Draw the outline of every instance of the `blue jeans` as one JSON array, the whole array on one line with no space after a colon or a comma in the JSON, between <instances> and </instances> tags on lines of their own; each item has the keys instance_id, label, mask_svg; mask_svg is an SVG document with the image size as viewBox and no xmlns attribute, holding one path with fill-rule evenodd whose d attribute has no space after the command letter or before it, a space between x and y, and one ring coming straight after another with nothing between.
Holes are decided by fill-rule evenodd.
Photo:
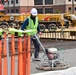
<instances>
[{"instance_id":1,"label":"blue jeans","mask_svg":"<svg viewBox=\"0 0 76 75\"><path fill-rule=\"evenodd\" d=\"M31 37L31 41L33 41L35 51L34 54L34 58L38 58L39 57L40 45L36 38L35 37Z\"/></svg>"}]
</instances>

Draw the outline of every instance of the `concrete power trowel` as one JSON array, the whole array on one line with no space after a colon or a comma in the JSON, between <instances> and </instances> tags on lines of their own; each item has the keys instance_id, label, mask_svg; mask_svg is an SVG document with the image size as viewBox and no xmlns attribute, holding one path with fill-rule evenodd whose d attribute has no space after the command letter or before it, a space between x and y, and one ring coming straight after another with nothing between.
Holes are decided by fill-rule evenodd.
<instances>
[{"instance_id":1,"label":"concrete power trowel","mask_svg":"<svg viewBox=\"0 0 76 75\"><path fill-rule=\"evenodd\" d=\"M42 48L44 53L41 58L41 60L37 63L36 68L40 70L50 71L51 70L60 70L69 68L69 66L66 61L65 63L64 61L60 56L60 54L57 48L47 48L46 50L40 41L37 35L34 35L37 40Z\"/></svg>"}]
</instances>

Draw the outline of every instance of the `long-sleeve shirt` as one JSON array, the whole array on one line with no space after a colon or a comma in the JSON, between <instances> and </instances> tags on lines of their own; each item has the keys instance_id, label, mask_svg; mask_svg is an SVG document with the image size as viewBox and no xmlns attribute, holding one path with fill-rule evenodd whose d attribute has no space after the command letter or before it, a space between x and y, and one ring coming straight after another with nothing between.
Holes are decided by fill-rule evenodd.
<instances>
[{"instance_id":1,"label":"long-sleeve shirt","mask_svg":"<svg viewBox=\"0 0 76 75\"><path fill-rule=\"evenodd\" d=\"M21 27L21 31L22 30L26 29L26 26L30 24L28 24L29 22L29 18L27 18L24 22ZM37 30L39 34L40 31L40 27L38 22L38 25ZM35 24L35 19L33 19L33 20Z\"/></svg>"}]
</instances>

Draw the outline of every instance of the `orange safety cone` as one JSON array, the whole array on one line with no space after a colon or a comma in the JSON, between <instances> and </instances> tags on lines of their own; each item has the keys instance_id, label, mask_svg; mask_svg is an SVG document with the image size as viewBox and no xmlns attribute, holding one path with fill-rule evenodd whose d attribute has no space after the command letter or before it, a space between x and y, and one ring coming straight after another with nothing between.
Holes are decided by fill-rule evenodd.
<instances>
[{"instance_id":1,"label":"orange safety cone","mask_svg":"<svg viewBox=\"0 0 76 75\"><path fill-rule=\"evenodd\" d=\"M19 35L18 40L18 54L19 52L18 57L18 75L23 75L23 60L22 47L22 39Z\"/></svg>"},{"instance_id":2,"label":"orange safety cone","mask_svg":"<svg viewBox=\"0 0 76 75\"><path fill-rule=\"evenodd\" d=\"M14 57L15 51L15 45L14 38L14 34L12 34L11 43L11 55L12 53L11 60L11 75L15 75L15 55Z\"/></svg>"},{"instance_id":3,"label":"orange safety cone","mask_svg":"<svg viewBox=\"0 0 76 75\"><path fill-rule=\"evenodd\" d=\"M26 49L27 46L26 45L27 41L26 43L26 37L24 33L24 37L23 46L24 53L23 54L23 75L27 75L26 74L27 67L26 69L27 64L27 60L26 56L27 52L26 53L27 47Z\"/></svg>"},{"instance_id":4,"label":"orange safety cone","mask_svg":"<svg viewBox=\"0 0 76 75\"><path fill-rule=\"evenodd\" d=\"M28 67L27 71L27 75L30 75L30 36L28 36L28 43L27 52L28 50L27 55L27 60L28 58L27 65L27 69Z\"/></svg>"},{"instance_id":5,"label":"orange safety cone","mask_svg":"<svg viewBox=\"0 0 76 75\"><path fill-rule=\"evenodd\" d=\"M0 75L2 75L2 44L1 35L0 38Z\"/></svg>"},{"instance_id":6,"label":"orange safety cone","mask_svg":"<svg viewBox=\"0 0 76 75\"><path fill-rule=\"evenodd\" d=\"M3 67L4 71L3 69L3 75L8 75L7 64L7 60L6 53L7 55L6 48L6 33L4 33L4 44L3 48L4 56L4 69Z\"/></svg>"}]
</instances>

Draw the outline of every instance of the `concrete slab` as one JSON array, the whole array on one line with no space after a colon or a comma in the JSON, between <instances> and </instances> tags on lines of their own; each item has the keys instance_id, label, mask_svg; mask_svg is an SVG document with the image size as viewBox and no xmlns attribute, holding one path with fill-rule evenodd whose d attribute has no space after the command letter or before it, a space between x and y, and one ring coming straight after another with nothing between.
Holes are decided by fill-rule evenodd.
<instances>
[{"instance_id":1,"label":"concrete slab","mask_svg":"<svg viewBox=\"0 0 76 75\"><path fill-rule=\"evenodd\" d=\"M68 49L66 50L61 50L59 51L61 54L62 59L69 64L70 69L71 67L76 67L76 54L76 49ZM39 73L44 72L48 72L46 71L44 71L36 69L37 62L31 62L31 74ZM43 53L44 52L40 53L40 59L42 57ZM75 68L75 72L76 70L76 68ZM48 75L47 73L46 75ZM68 73L67 75L69 75ZM43 74L41 74L41 75L42 75ZM51 75L51 74L50 73L50 75ZM66 74L65 73L65 75L66 75ZM75 75L76 75L76 74L75 73ZM39 74L39 75L40 75L40 74Z\"/></svg>"},{"instance_id":2,"label":"concrete slab","mask_svg":"<svg viewBox=\"0 0 76 75\"><path fill-rule=\"evenodd\" d=\"M49 71L38 70L38 69L36 69L36 66L38 62L37 61L33 61L31 62L31 60L30 61L31 62L31 70L30 73L31 73L31 75L45 75L46 74L46 75L76 75L76 48L75 49L59 50L60 55L60 53L63 60L68 63L70 68L72 68L72 69L66 69L65 71L63 70L60 72L60 71L53 71L53 72L52 71L49 72ZM17 56L15 57L15 75L17 75L18 72L18 57ZM40 58L42 58L42 57L44 53L43 52L40 52ZM67 72L67 74L64 74L65 72ZM75 74L72 74L73 71ZM33 56L31 58L33 58ZM73 69L72 67L74 67ZM10 64L11 64L11 61ZM11 60L11 59L10 60ZM3 60L2 60L3 61ZM63 72L64 71L64 72ZM55 74L56 73L56 74Z\"/></svg>"},{"instance_id":3,"label":"concrete slab","mask_svg":"<svg viewBox=\"0 0 76 75\"><path fill-rule=\"evenodd\" d=\"M30 75L76 75L76 67L73 67L65 70L53 71L44 72L40 73L32 74Z\"/></svg>"}]
</instances>

